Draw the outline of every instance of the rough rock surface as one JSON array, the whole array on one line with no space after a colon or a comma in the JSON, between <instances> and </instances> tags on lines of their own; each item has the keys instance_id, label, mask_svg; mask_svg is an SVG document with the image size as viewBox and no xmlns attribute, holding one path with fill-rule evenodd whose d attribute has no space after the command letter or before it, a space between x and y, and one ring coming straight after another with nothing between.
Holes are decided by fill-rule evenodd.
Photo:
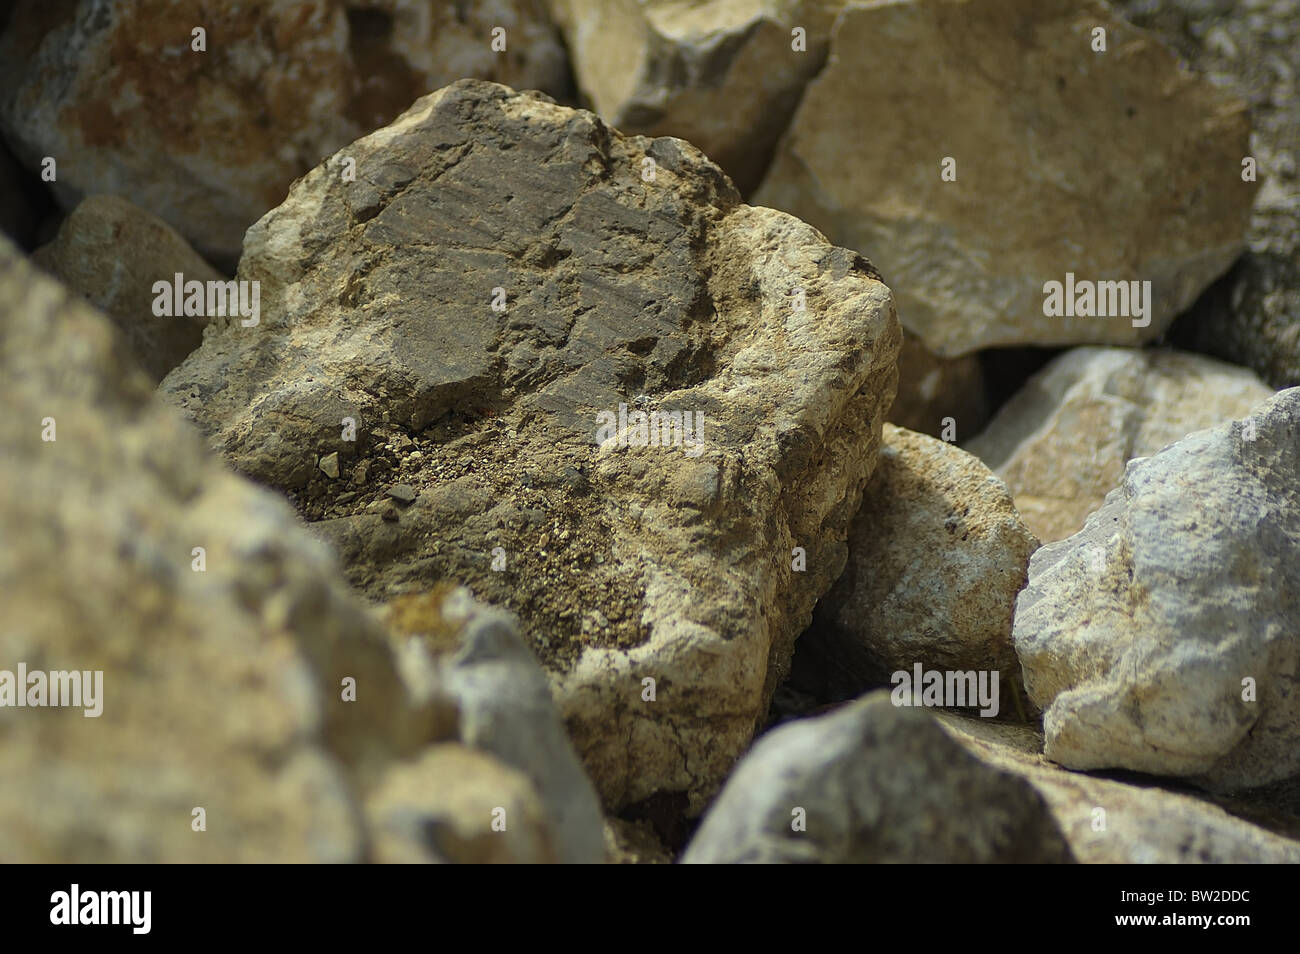
<instances>
[{"instance_id":1,"label":"rough rock surface","mask_svg":"<svg viewBox=\"0 0 1300 954\"><path fill-rule=\"evenodd\" d=\"M888 420L899 427L936 437L961 442L978 433L987 421L989 412L984 391L984 375L978 355L970 355L947 359L933 355L915 335L905 332L899 359L899 382L897 396L887 415Z\"/></svg>"},{"instance_id":2,"label":"rough rock surface","mask_svg":"<svg viewBox=\"0 0 1300 954\"><path fill-rule=\"evenodd\" d=\"M383 628L353 599L326 549L301 528L286 503L236 477L204 452L200 438L169 409L159 406L111 323L21 258L8 241L0 239L0 475L0 600L6 609L0 644L3 669L102 671L102 713L88 719L79 708L0 708L0 858L27 863L361 861L365 838L357 814L358 789L377 767L455 732L455 712L443 702L412 706L391 658ZM195 807L205 808L207 831L191 830ZM355 679L356 701L343 700L343 679Z\"/></svg>"},{"instance_id":3,"label":"rough rock surface","mask_svg":"<svg viewBox=\"0 0 1300 954\"><path fill-rule=\"evenodd\" d=\"M950 738L928 714L893 706L887 692L878 692L823 717L792 722L763 736L740 763L700 825L682 860L686 863L795 862L852 863L947 863L1070 862L1072 855L1041 796L1025 781L982 763ZM800 808L804 812L807 830L796 830Z\"/></svg>"},{"instance_id":4,"label":"rough rock surface","mask_svg":"<svg viewBox=\"0 0 1300 954\"><path fill-rule=\"evenodd\" d=\"M456 744L433 745L411 761L395 764L365 798L366 825L373 835L372 860L382 863L540 864L557 862L561 840L528 777L484 752Z\"/></svg>"},{"instance_id":5,"label":"rough rock surface","mask_svg":"<svg viewBox=\"0 0 1300 954\"><path fill-rule=\"evenodd\" d=\"M178 316L157 317L153 312L155 281L172 283L176 274L202 282L222 280L222 276L193 251L183 238L165 223L121 198L105 195L88 197L65 219L55 240L33 252L34 261L110 316L124 334L131 352L155 384L200 344L207 318Z\"/></svg>"},{"instance_id":6,"label":"rough rock surface","mask_svg":"<svg viewBox=\"0 0 1300 954\"><path fill-rule=\"evenodd\" d=\"M611 3L607 0L550 0L566 36L578 84L602 118L625 133L678 137L692 142L729 173L745 195L758 185L776 144L794 112L806 81L824 65L831 22L844 0L720 0L706 4L685 4L671 0ZM794 50L793 29L804 28L805 49Z\"/></svg>"},{"instance_id":7,"label":"rough rock surface","mask_svg":"<svg viewBox=\"0 0 1300 954\"><path fill-rule=\"evenodd\" d=\"M1255 186L1242 182L1240 161L1249 148L1245 105L1178 68L1172 52L1091 0L911 0L847 4L834 25L827 67L810 83L754 202L794 213L839 243L866 253L898 291L899 318L937 354L949 357L996 345L1133 344L1156 336L1238 257ZM1153 306L1144 328L1129 317L1047 317L1044 283L1066 281L1067 273L1086 281L1150 281ZM1106 28L1107 52L1092 52L1092 28ZM955 159L955 182L941 177L945 157ZM845 129L869 130L862 136L845 136Z\"/></svg>"},{"instance_id":8,"label":"rough rock surface","mask_svg":"<svg viewBox=\"0 0 1300 954\"><path fill-rule=\"evenodd\" d=\"M825 699L857 696L869 686L888 682L891 673L921 663L925 669L1017 671L1017 661L1010 642L1015 596L1026 583L1029 558L1039 544L1020 519L1005 485L973 456L948 443L885 424L880 459L850 529L848 567L817 607L811 629L800 638L795 666L800 677L811 663L832 683L821 688Z\"/></svg>"},{"instance_id":9,"label":"rough rock surface","mask_svg":"<svg viewBox=\"0 0 1300 954\"><path fill-rule=\"evenodd\" d=\"M557 860L564 863L600 863L604 857L603 819L598 799L573 749L551 698L548 679L519 633L512 615L474 603L467 589L442 587L397 598L386 607L389 629L400 637L416 637L416 645L399 646L403 673L418 699L430 691L443 691L455 700L459 713L459 732L462 743L492 754L530 779L556 832L553 848Z\"/></svg>"},{"instance_id":10,"label":"rough rock surface","mask_svg":"<svg viewBox=\"0 0 1300 954\"><path fill-rule=\"evenodd\" d=\"M563 95L568 85L563 47L539 0L490 0L453 4L414 0L292 0L210 5L199 16L186 0L81 0L73 3L19 5L0 41L0 123L22 161L34 169L47 154L58 161L57 195L68 210L90 193L114 193L161 217L218 264L234 263L247 227L283 198L290 183L328 154L390 120L420 95L467 75ZM506 28L506 52L493 52L491 29ZM192 29L206 29L206 52L192 50Z\"/></svg>"},{"instance_id":11,"label":"rough rock surface","mask_svg":"<svg viewBox=\"0 0 1300 954\"><path fill-rule=\"evenodd\" d=\"M1245 789L1300 775L1300 695L1294 686L1300 663L1300 559L1300 388L1284 391L1257 407L1249 418L1192 434L1156 455L1129 463L1122 483L1075 537L1039 549L1030 562L1030 584L1018 597L1013 638L1032 700L1044 710L1045 755L1072 769L1116 767L1187 778L1216 792Z\"/></svg>"},{"instance_id":12,"label":"rough rock surface","mask_svg":"<svg viewBox=\"0 0 1300 954\"><path fill-rule=\"evenodd\" d=\"M1224 0L1118 0L1117 8L1170 43L1192 66L1249 103L1252 119L1250 155L1256 159L1259 184L1247 237L1248 251L1231 271L1174 328L1175 342L1255 369L1273 388L1300 386L1300 4L1290 0L1242 4Z\"/></svg>"},{"instance_id":13,"label":"rough rock surface","mask_svg":"<svg viewBox=\"0 0 1300 954\"><path fill-rule=\"evenodd\" d=\"M1042 739L1033 728L939 713L938 722L961 744L987 764L1018 775L1030 782L1045 800L1077 861L1087 864L1293 864L1300 863L1300 842L1237 817L1215 804L1186 792L1177 792L1062 770L1040 754Z\"/></svg>"},{"instance_id":14,"label":"rough rock surface","mask_svg":"<svg viewBox=\"0 0 1300 954\"><path fill-rule=\"evenodd\" d=\"M894 395L900 331L890 294L869 264L786 214L743 206L727 178L696 149L678 140L620 136L590 114L479 81L462 81L418 102L396 122L344 150L359 161L357 182L341 181L339 154L296 183L287 201L250 228L238 278L261 281L263 321L254 330L214 320L202 347L162 383L161 393L188 413L239 470L294 493L301 510L337 546L356 585L383 599L446 579L467 584L480 599L516 610L526 635L554 678L557 701L596 786L612 807L661 791L689 792L698 808L748 741L819 598L844 568L846 530L876 458L881 417ZM692 433L660 432L671 446L637 446L646 430L620 424L602 433L600 413L617 416L622 404L629 412L692 413ZM329 480L317 463L334 452L347 479ZM655 182L640 175L647 155L658 161ZM386 499L398 483L410 503Z\"/></svg>"},{"instance_id":15,"label":"rough rock surface","mask_svg":"<svg viewBox=\"0 0 1300 954\"><path fill-rule=\"evenodd\" d=\"M1190 433L1244 416L1274 393L1250 371L1189 353L1109 348L1079 348L1063 354L1035 375L1001 410L985 430L966 445L1007 483L1028 526L1043 542L1060 540L1080 530L1087 516L1101 506L1106 494L1120 484L1128 460L1153 454Z\"/></svg>"}]
</instances>

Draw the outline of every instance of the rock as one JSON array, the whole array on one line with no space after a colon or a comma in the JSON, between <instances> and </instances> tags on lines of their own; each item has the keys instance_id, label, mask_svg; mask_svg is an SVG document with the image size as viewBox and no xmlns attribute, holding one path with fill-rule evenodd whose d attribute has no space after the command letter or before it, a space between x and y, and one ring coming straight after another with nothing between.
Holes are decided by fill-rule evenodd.
<instances>
[{"instance_id":1,"label":"rock","mask_svg":"<svg viewBox=\"0 0 1300 954\"><path fill-rule=\"evenodd\" d=\"M374 833L372 860L383 863L540 864L555 863L558 838L527 777L487 754L454 743L430 747L411 762L396 764L366 797L365 812L369 829Z\"/></svg>"},{"instance_id":2,"label":"rock","mask_svg":"<svg viewBox=\"0 0 1300 954\"><path fill-rule=\"evenodd\" d=\"M1170 351L1093 348L1077 348L1058 357L1033 377L1001 410L985 430L966 445L1006 482L1027 525L1044 543L1062 539L1081 529L1088 514L1099 508L1106 494L1120 483L1128 460L1151 455L1194 431L1244 416L1273 393L1253 373L1193 354Z\"/></svg>"},{"instance_id":3,"label":"rock","mask_svg":"<svg viewBox=\"0 0 1300 954\"><path fill-rule=\"evenodd\" d=\"M1254 369L1275 389L1300 385L1300 271L1300 8L1293 2L1253 3L1244 11L1240 6L1175 0L1119 0L1117 8L1140 25L1162 36L1196 69L1250 104L1253 129L1248 155L1255 160L1259 183L1247 236L1248 250L1235 268L1174 327L1174 342Z\"/></svg>"},{"instance_id":4,"label":"rock","mask_svg":"<svg viewBox=\"0 0 1300 954\"><path fill-rule=\"evenodd\" d=\"M988 420L988 409L984 391L984 376L979 358L975 355L946 359L935 356L912 334L905 332L899 358L899 387L895 401L887 415L889 421L903 428L947 440L961 441L979 432Z\"/></svg>"},{"instance_id":5,"label":"rock","mask_svg":"<svg viewBox=\"0 0 1300 954\"><path fill-rule=\"evenodd\" d=\"M738 766L700 826L682 859L684 863L799 862L846 863L1059 863L1073 861L1068 847L1041 796L1025 781L982 763L950 738L928 714L892 706L888 692L877 692L820 718L794 721L762 736Z\"/></svg>"},{"instance_id":6,"label":"rock","mask_svg":"<svg viewBox=\"0 0 1300 954\"><path fill-rule=\"evenodd\" d=\"M794 638L845 564L844 536L876 457L881 418L894 393L900 331L888 291L867 262L783 213L744 206L721 171L681 140L622 137L591 115L484 82L462 81L421 100L395 123L345 150L359 159L356 183L341 182L337 155L296 183L288 200L250 229L238 277L261 282L262 320L256 330L225 322L161 386L241 472L293 493L303 513L338 548L355 584L377 600L452 580L517 613L526 636L551 674L558 704L596 786L611 810L658 792L689 792L698 810L748 742L789 662ZM314 461L335 450L353 475L351 487L372 501L396 470L420 495L395 525L352 502L357 514L328 520L337 488L316 476ZM635 414L690 414L664 433L668 446L640 446ZM421 451L418 464L397 456L398 435ZM645 156L658 160L654 184L640 178ZM794 576L796 546L807 568Z\"/></svg>"},{"instance_id":7,"label":"rock","mask_svg":"<svg viewBox=\"0 0 1300 954\"><path fill-rule=\"evenodd\" d=\"M552 9L566 36L577 82L603 119L626 133L684 138L701 149L731 176L745 195L757 186L794 111L806 82L824 66L831 22L844 0L729 0L723 4L691 5L665 0L610 4L604 0L551 0ZM804 29L804 50L795 50L794 28Z\"/></svg>"},{"instance_id":8,"label":"rock","mask_svg":"<svg viewBox=\"0 0 1300 954\"><path fill-rule=\"evenodd\" d=\"M1234 816L1201 796L1061 770L1040 755L1041 737L1030 727L994 723L939 711L937 720L950 735L987 765L1023 777L1042 795L1078 862L1088 864L1300 864L1300 843Z\"/></svg>"},{"instance_id":9,"label":"rock","mask_svg":"<svg viewBox=\"0 0 1300 954\"><path fill-rule=\"evenodd\" d=\"M155 384L200 344L206 317L156 316L154 282L163 281L172 286L176 274L184 275L182 281L225 281L224 277L199 257L180 235L160 219L116 196L103 195L86 198L65 218L55 240L35 251L32 259L111 317L124 334L132 353Z\"/></svg>"},{"instance_id":10,"label":"rock","mask_svg":"<svg viewBox=\"0 0 1300 954\"><path fill-rule=\"evenodd\" d=\"M606 860L612 864L672 864L672 854L663 845L649 821L628 821L617 818L611 818L606 821L605 832Z\"/></svg>"},{"instance_id":11,"label":"rock","mask_svg":"<svg viewBox=\"0 0 1300 954\"><path fill-rule=\"evenodd\" d=\"M1300 774L1300 697L1292 689L1300 657L1300 537L1300 389L1290 389L1259 405L1247 419L1194 433L1152 457L1131 461L1121 483L1075 537L1039 549L1030 562L1030 584L1018 597L1013 638L1032 700L1044 710L1045 755L1070 769L1121 768L1188 779L1215 792L1248 789Z\"/></svg>"},{"instance_id":12,"label":"rock","mask_svg":"<svg viewBox=\"0 0 1300 954\"><path fill-rule=\"evenodd\" d=\"M193 4L179 0L82 0L60 4L21 4L0 39L0 123L20 158L35 170L46 155L57 159L55 192L69 210L88 194L112 192L161 217L204 254L223 266L237 259L245 229L283 198L291 182L327 155L391 119L420 95L467 75L564 94L569 84L563 47L539 0L500 0L452 5L416 0L304 0L209 7L196 17ZM507 51L492 51L492 28L506 29ZM194 50L193 29L206 29L204 52Z\"/></svg>"},{"instance_id":13,"label":"rock","mask_svg":"<svg viewBox=\"0 0 1300 954\"><path fill-rule=\"evenodd\" d=\"M337 479L340 474L338 452L333 452L321 458L319 465L321 472L331 479Z\"/></svg>"},{"instance_id":14,"label":"rock","mask_svg":"<svg viewBox=\"0 0 1300 954\"><path fill-rule=\"evenodd\" d=\"M413 503L417 496L417 491L409 485L403 484L397 484L388 488L387 495L398 502L404 504L409 504Z\"/></svg>"},{"instance_id":15,"label":"rock","mask_svg":"<svg viewBox=\"0 0 1300 954\"><path fill-rule=\"evenodd\" d=\"M6 608L0 648L3 669L102 672L95 718L72 709L0 708L0 857L17 863L359 861L367 838L358 816L359 791L380 767L456 731L455 710L434 696L419 706L407 697L380 624L351 596L326 548L305 531L283 500L244 481L204 453L200 437L158 402L112 323L25 261L7 240L0 239L0 499L0 600ZM206 811L206 830L194 830L196 807ZM347 679L354 680L355 701L346 701Z\"/></svg>"},{"instance_id":16,"label":"rock","mask_svg":"<svg viewBox=\"0 0 1300 954\"><path fill-rule=\"evenodd\" d=\"M443 588L397 598L388 607L389 624L397 633L414 638L443 666L439 669L409 660L416 647L404 647L405 673L417 696L423 695L432 671L432 684L444 688L458 703L461 742L491 754L524 774L533 784L544 808L544 816L555 824L555 858L562 863L597 864L604 860L603 819L598 799L571 745L551 698L547 677L519 633L512 615L474 603L467 590Z\"/></svg>"},{"instance_id":17,"label":"rock","mask_svg":"<svg viewBox=\"0 0 1300 954\"><path fill-rule=\"evenodd\" d=\"M1015 596L1026 583L1030 555L1039 544L1020 519L1005 485L973 456L948 443L885 424L880 459L849 532L849 560L845 572L818 605L810 631L800 638L795 668L798 683L811 686L803 672L819 670L821 699L852 698L871 686L889 682L892 673L921 663L924 669L996 671L1003 675L1003 698L1018 667L1010 639Z\"/></svg>"},{"instance_id":18,"label":"rock","mask_svg":"<svg viewBox=\"0 0 1300 954\"><path fill-rule=\"evenodd\" d=\"M839 244L863 251L897 287L900 318L934 353L947 358L998 345L1135 344L1154 337L1240 254L1254 188L1239 175L1249 136L1244 104L1178 69L1175 57L1152 37L1117 19L1095 0L1009 0L997 3L959 0L847 3L832 29L827 67L811 81L754 202L795 213ZM1048 317L1045 285L1073 281L1151 282L1141 310L1116 299L1105 310L1113 317ZM1106 29L1107 52L1092 52L1094 27ZM862 136L845 136L845 129L869 130Z\"/></svg>"}]
</instances>

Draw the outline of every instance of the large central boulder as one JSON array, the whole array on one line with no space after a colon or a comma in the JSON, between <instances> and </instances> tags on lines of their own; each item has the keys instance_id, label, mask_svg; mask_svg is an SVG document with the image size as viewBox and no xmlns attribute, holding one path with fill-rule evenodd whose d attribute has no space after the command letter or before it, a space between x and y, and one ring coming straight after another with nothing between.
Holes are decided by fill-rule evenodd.
<instances>
[{"instance_id":1,"label":"large central boulder","mask_svg":"<svg viewBox=\"0 0 1300 954\"><path fill-rule=\"evenodd\" d=\"M285 491L340 551L354 584L378 601L452 580L515 610L548 672L571 733L606 801L617 807L659 793L687 793L698 810L751 737L816 602L846 565L846 532L878 454L882 416L895 395L900 330L889 291L870 264L786 213L744 206L728 178L699 151L681 140L623 137L591 114L482 81L462 81L420 100L394 123L342 150L295 184L287 200L249 230L237 278L260 283L261 321L214 318L202 347L162 382L162 393L191 416L240 471Z\"/></svg>"}]
</instances>

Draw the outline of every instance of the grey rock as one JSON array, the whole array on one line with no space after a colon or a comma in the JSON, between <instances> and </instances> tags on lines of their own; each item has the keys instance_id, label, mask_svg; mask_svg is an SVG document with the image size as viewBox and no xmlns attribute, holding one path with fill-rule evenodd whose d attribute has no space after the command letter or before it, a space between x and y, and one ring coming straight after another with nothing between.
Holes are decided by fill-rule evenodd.
<instances>
[{"instance_id":1,"label":"grey rock","mask_svg":"<svg viewBox=\"0 0 1300 954\"><path fill-rule=\"evenodd\" d=\"M1088 515L1100 507L1107 493L1119 484L1127 461L1155 453L1192 432L1245 416L1273 393L1253 372L1192 353L1155 349L1079 348L1060 355L1031 378L1001 409L986 429L965 445L1007 483L1028 526L1042 542L1058 541L1080 530Z\"/></svg>"},{"instance_id":2,"label":"grey rock","mask_svg":"<svg viewBox=\"0 0 1300 954\"><path fill-rule=\"evenodd\" d=\"M617 806L663 791L686 791L702 807L760 721L816 601L843 569L848 524L876 458L881 418L894 393L900 332L889 292L868 263L785 213L744 206L723 173L686 142L622 137L593 115L488 83L464 80L421 100L396 122L344 150L359 161L357 182L341 181L339 153L296 183L287 201L250 229L238 277L261 282L263 319L257 329L216 322L202 345L160 388L244 474L291 492L310 521L332 513L335 486L315 474L318 456L337 451L354 489L374 498L397 470L420 494L396 524L366 512L316 523L342 556L353 582L376 600L457 580L488 602L512 608L549 672L571 734L606 803ZM618 431L620 404L626 412L692 413L693 433L670 429L667 446L639 446L635 427ZM420 461L397 457L398 436L420 448ZM655 182L641 178L646 156L658 160ZM794 547L805 548L806 571L792 569ZM342 439L344 418L356 422L356 440ZM659 686L654 701L643 699L646 678ZM806 311L794 309L796 288L805 290ZM591 629L594 609L609 623Z\"/></svg>"},{"instance_id":3,"label":"grey rock","mask_svg":"<svg viewBox=\"0 0 1300 954\"><path fill-rule=\"evenodd\" d=\"M1013 637L1032 700L1044 710L1045 755L1073 769L1123 768L1187 779L1217 792L1247 789L1300 774L1300 699L1293 687L1300 659L1300 553L1300 389L1290 389L1263 403L1245 420L1194 433L1152 457L1129 462L1122 483L1074 537L1039 549L1030 562L1030 584L1018 597Z\"/></svg>"},{"instance_id":4,"label":"grey rock","mask_svg":"<svg viewBox=\"0 0 1300 954\"><path fill-rule=\"evenodd\" d=\"M519 632L513 615L475 602L465 588L399 597L388 608L389 623L401 637L418 639L415 645L403 647L404 673L417 696L425 693L427 682L444 689L457 701L461 743L493 755L505 764L522 772L533 784L543 807L543 817L554 825L556 860L565 863L600 863L605 857L602 813L595 791L576 755L551 698L549 681ZM418 661L420 646L430 653L429 661Z\"/></svg>"},{"instance_id":5,"label":"grey rock","mask_svg":"<svg viewBox=\"0 0 1300 954\"><path fill-rule=\"evenodd\" d=\"M1034 786L1046 802L1077 861L1086 864L1300 864L1300 842L1237 816L1207 797L1063 770L1041 756L1042 738L1032 727L1009 725L942 712L936 716L940 724L955 739L986 764L1020 776Z\"/></svg>"},{"instance_id":6,"label":"grey rock","mask_svg":"<svg viewBox=\"0 0 1300 954\"><path fill-rule=\"evenodd\" d=\"M887 692L877 692L828 715L783 725L761 738L744 758L705 817L682 859L684 863L881 863L1063 863L1074 859L1043 798L1025 780L982 763L946 734L929 714L893 706ZM805 814L807 830L795 830L799 809Z\"/></svg>"}]
</instances>

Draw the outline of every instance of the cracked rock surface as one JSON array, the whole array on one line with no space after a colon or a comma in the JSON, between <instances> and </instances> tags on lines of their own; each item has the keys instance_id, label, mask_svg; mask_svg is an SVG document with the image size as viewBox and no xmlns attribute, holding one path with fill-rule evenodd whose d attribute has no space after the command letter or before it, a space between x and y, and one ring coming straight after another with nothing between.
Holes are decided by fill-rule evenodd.
<instances>
[{"instance_id":1,"label":"cracked rock surface","mask_svg":"<svg viewBox=\"0 0 1300 954\"><path fill-rule=\"evenodd\" d=\"M1154 456L1129 462L1122 482L1076 536L1040 548L1030 560L1030 584L1018 597L1013 637L1031 699L1044 710L1045 756L1071 769L1121 768L1186 778L1215 792L1262 786L1300 773L1300 639L1300 500L1294 490L1300 470L1300 388L1279 392L1243 419L1192 434Z\"/></svg>"},{"instance_id":2,"label":"cracked rock surface","mask_svg":"<svg viewBox=\"0 0 1300 954\"><path fill-rule=\"evenodd\" d=\"M659 791L685 793L697 810L750 739L818 598L844 569L847 528L876 459L882 416L895 395L900 330L889 290L869 263L785 213L745 206L728 179L696 149L678 140L623 137L592 115L482 81L461 81L419 101L397 121L339 152L295 184L287 200L249 230L237 278L261 281L262 321L255 329L214 318L202 346L162 382L161 394L188 414L239 471L290 493L305 517L338 548L354 584L378 601L450 581L467 584L478 598L512 608L544 665L577 748L606 802L617 807ZM637 413L681 414L680 427L661 424L661 446L645 446ZM356 181L340 175L348 158L355 160ZM601 434L602 411L617 423Z\"/></svg>"}]
</instances>

